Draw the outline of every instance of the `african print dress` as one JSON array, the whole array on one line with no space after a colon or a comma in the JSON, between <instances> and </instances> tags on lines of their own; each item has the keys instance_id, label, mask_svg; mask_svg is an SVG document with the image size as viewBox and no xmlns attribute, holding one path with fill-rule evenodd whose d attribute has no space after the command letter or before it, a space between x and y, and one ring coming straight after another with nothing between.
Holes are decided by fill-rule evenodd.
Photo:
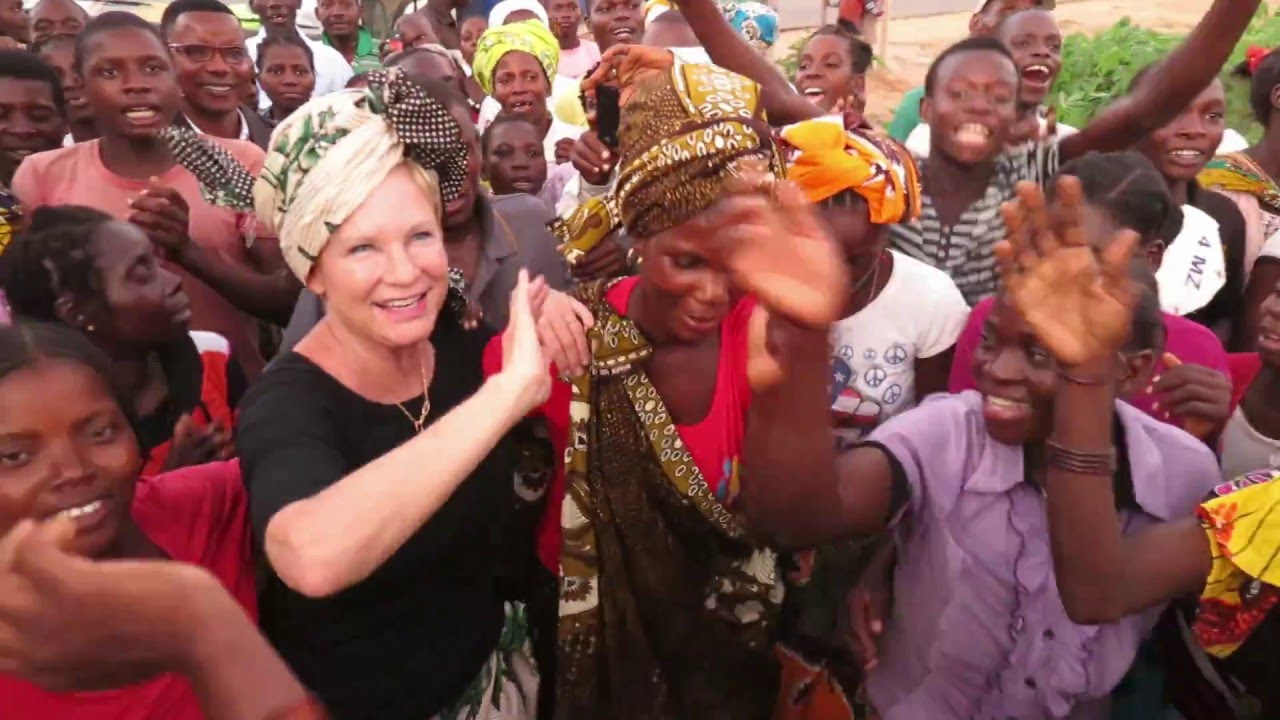
<instances>
[{"instance_id":1,"label":"african print dress","mask_svg":"<svg viewBox=\"0 0 1280 720\"><path fill-rule=\"evenodd\" d=\"M773 633L782 596L773 551L753 543L730 507L737 473L714 479L705 477L641 364L653 351L632 321L620 315L604 295L609 287L624 280L578 288L578 293L597 321L591 332L595 353L590 372L573 381L561 527L562 533L557 718L744 720L769 717L776 697L779 673L773 650Z\"/></svg>"},{"instance_id":2,"label":"african print dress","mask_svg":"<svg viewBox=\"0 0 1280 720\"><path fill-rule=\"evenodd\" d=\"M1199 647L1212 659L1219 676L1209 678L1211 683L1231 692L1233 705L1247 707L1260 703L1274 713L1280 704L1280 650L1280 619L1274 611L1280 598L1280 481L1280 471L1273 469L1247 474L1234 481L1219 485L1198 512L1212 552L1212 567L1200 598L1192 632Z\"/></svg>"}]
</instances>

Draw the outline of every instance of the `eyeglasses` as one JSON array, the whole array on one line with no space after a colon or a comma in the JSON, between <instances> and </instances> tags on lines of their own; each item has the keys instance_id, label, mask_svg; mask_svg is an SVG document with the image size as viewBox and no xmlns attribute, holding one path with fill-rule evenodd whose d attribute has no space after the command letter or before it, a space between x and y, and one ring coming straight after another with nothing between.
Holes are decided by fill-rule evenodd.
<instances>
[{"instance_id":1,"label":"eyeglasses","mask_svg":"<svg viewBox=\"0 0 1280 720\"><path fill-rule=\"evenodd\" d=\"M215 53L221 56L224 62L230 65L239 65L245 62L248 58L247 50L243 45L215 46L196 44L171 44L167 46L173 51L182 55L193 62L200 63L206 63L212 60Z\"/></svg>"}]
</instances>

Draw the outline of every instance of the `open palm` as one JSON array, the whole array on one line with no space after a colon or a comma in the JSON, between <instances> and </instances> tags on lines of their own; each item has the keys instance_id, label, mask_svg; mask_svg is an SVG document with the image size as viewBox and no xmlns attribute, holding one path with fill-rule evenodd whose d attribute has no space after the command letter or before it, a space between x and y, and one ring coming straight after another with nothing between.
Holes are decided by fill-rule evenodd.
<instances>
[{"instance_id":1,"label":"open palm","mask_svg":"<svg viewBox=\"0 0 1280 720\"><path fill-rule=\"evenodd\" d=\"M1064 365L1080 365L1116 354L1130 335L1132 308L1138 297L1138 287L1129 275L1129 262L1138 239L1136 234L1127 230L1115 232L1110 238L1087 237L1081 225L1082 192L1079 179L1065 175L1057 180L1058 211L1051 219L1042 189L1034 183L1020 183L1016 189L1017 197L1002 208L1007 228L1007 239L995 248L1009 301L1031 327L1038 339Z\"/></svg>"}]
</instances>

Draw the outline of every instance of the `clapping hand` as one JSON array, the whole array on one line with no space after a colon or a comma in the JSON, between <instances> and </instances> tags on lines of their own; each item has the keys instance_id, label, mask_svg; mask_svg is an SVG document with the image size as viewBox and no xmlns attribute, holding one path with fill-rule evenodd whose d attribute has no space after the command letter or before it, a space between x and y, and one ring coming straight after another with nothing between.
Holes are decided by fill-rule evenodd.
<instances>
[{"instance_id":1,"label":"clapping hand","mask_svg":"<svg viewBox=\"0 0 1280 720\"><path fill-rule=\"evenodd\" d=\"M162 250L169 259L179 262L190 241L189 232L189 206L183 197L172 187L161 184L154 178L141 196L129 203L133 211L128 218L129 222L143 229L151 241Z\"/></svg>"},{"instance_id":2,"label":"clapping hand","mask_svg":"<svg viewBox=\"0 0 1280 720\"><path fill-rule=\"evenodd\" d=\"M1086 237L1081 222L1081 208L1084 202L1079 179L1064 175L1057 179L1059 213L1051 219L1041 187L1026 181L1017 185L1016 198L1002 207L1008 235L995 249L1008 300L1030 326L1035 335L1062 365L1072 366L1088 364L1115 356L1130 335L1132 309L1140 293L1129 273L1129 262L1139 237L1130 230L1120 230L1107 239Z\"/></svg>"},{"instance_id":3,"label":"clapping hand","mask_svg":"<svg viewBox=\"0 0 1280 720\"><path fill-rule=\"evenodd\" d=\"M551 380L547 359L542 352L533 313L534 296L542 294L529 279L527 270L522 269L519 273L517 284L512 292L508 325L503 335L503 363L500 375L511 379L516 401L521 409L521 416L540 406L550 394Z\"/></svg>"}]
</instances>

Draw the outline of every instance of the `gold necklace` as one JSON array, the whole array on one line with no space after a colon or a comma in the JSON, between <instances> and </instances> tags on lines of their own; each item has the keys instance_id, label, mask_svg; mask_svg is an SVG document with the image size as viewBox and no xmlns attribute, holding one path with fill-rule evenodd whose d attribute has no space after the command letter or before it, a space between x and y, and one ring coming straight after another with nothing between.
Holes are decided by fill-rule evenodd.
<instances>
[{"instance_id":1,"label":"gold necklace","mask_svg":"<svg viewBox=\"0 0 1280 720\"><path fill-rule=\"evenodd\" d=\"M420 357L420 364L423 392L423 403L419 416L415 419L402 402L397 402L396 405L405 415L413 425L416 433L421 433L424 429L426 424L426 420L431 408L431 404L428 395L428 384L425 364Z\"/></svg>"}]
</instances>

